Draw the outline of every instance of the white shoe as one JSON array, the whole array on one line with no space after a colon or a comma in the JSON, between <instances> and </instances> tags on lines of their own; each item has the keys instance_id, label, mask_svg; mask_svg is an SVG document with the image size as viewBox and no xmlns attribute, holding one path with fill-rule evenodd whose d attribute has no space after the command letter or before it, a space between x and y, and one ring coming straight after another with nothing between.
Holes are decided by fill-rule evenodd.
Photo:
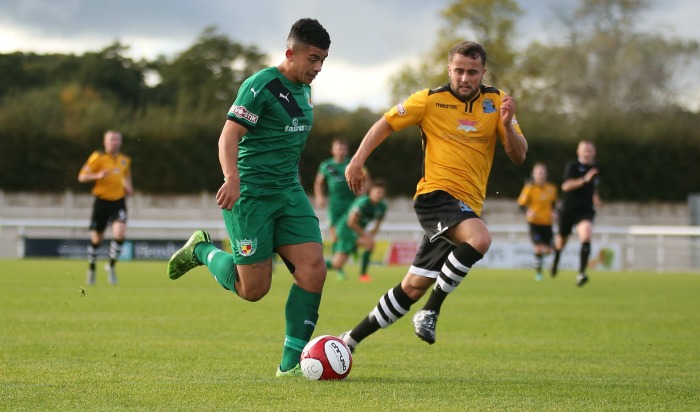
<instances>
[{"instance_id":1,"label":"white shoe","mask_svg":"<svg viewBox=\"0 0 700 412\"><path fill-rule=\"evenodd\" d=\"M350 350L351 353L354 353L357 345L357 342L352 339L350 335L351 331L347 331L342 333L337 337L342 340L343 340Z\"/></svg>"},{"instance_id":2,"label":"white shoe","mask_svg":"<svg viewBox=\"0 0 700 412\"><path fill-rule=\"evenodd\" d=\"M117 283L116 274L114 267L113 267L108 264L105 265L105 270L107 271L108 275L108 280L111 285L115 285Z\"/></svg>"},{"instance_id":3,"label":"white shoe","mask_svg":"<svg viewBox=\"0 0 700 412\"><path fill-rule=\"evenodd\" d=\"M411 323L413 324L415 333L419 338L431 345L435 343L435 332L438 315L436 312L429 310L419 310L414 316Z\"/></svg>"}]
</instances>

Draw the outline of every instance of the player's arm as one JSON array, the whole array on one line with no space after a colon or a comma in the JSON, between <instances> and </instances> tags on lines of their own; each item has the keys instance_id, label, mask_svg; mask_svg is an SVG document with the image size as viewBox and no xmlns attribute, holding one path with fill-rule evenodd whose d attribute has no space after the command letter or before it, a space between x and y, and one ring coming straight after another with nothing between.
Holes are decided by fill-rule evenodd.
<instances>
[{"instance_id":1,"label":"player's arm","mask_svg":"<svg viewBox=\"0 0 700 412\"><path fill-rule=\"evenodd\" d=\"M503 128L504 140L504 148L507 155L512 162L516 164L520 164L525 160L528 147L527 142L523 135L517 132L513 125L513 120L515 113L515 102L512 97L505 95L500 108L501 119Z\"/></svg>"},{"instance_id":2,"label":"player's arm","mask_svg":"<svg viewBox=\"0 0 700 412\"><path fill-rule=\"evenodd\" d=\"M93 182L100 179L104 178L108 171L106 170L102 170L92 171L96 164L96 160L98 156L96 152L95 154L91 155L81 169L78 175L78 182L83 183Z\"/></svg>"},{"instance_id":3,"label":"player's arm","mask_svg":"<svg viewBox=\"0 0 700 412\"><path fill-rule=\"evenodd\" d=\"M378 232L383 221L383 217L376 219L374 226L371 231L370 235L373 239L375 237Z\"/></svg>"},{"instance_id":4,"label":"player's arm","mask_svg":"<svg viewBox=\"0 0 700 412\"><path fill-rule=\"evenodd\" d=\"M227 120L222 130L218 144L218 154L220 163L224 177L224 182L218 191L216 197L217 203L221 208L229 210L231 209L240 196L240 179L238 167L238 146L241 139L248 131L245 127L231 120Z\"/></svg>"},{"instance_id":5,"label":"player's arm","mask_svg":"<svg viewBox=\"0 0 700 412\"><path fill-rule=\"evenodd\" d=\"M320 169L315 178L314 183L314 194L316 205L319 209L325 207L326 201L324 190L325 182L325 177L320 171Z\"/></svg>"},{"instance_id":6,"label":"player's arm","mask_svg":"<svg viewBox=\"0 0 700 412\"><path fill-rule=\"evenodd\" d=\"M361 193L363 188L364 178L364 172L363 167L366 160L372 152L376 148L394 131L386 119L382 116L369 130L363 139L358 149L345 170L345 177L351 190L356 194Z\"/></svg>"},{"instance_id":7,"label":"player's arm","mask_svg":"<svg viewBox=\"0 0 700 412\"><path fill-rule=\"evenodd\" d=\"M574 177L566 179L562 184L562 191L569 191L578 189L591 182L595 177L598 173L598 168L590 168L584 176L580 177Z\"/></svg>"},{"instance_id":8,"label":"player's arm","mask_svg":"<svg viewBox=\"0 0 700 412\"><path fill-rule=\"evenodd\" d=\"M125 191L127 195L131 195L133 192L133 184L132 177L130 169L127 169L125 173L124 181L123 182Z\"/></svg>"},{"instance_id":9,"label":"player's arm","mask_svg":"<svg viewBox=\"0 0 700 412\"><path fill-rule=\"evenodd\" d=\"M347 226L360 237L364 236L366 233L364 229L360 224L360 212L358 209L354 209L349 212L348 217L346 223Z\"/></svg>"}]
</instances>

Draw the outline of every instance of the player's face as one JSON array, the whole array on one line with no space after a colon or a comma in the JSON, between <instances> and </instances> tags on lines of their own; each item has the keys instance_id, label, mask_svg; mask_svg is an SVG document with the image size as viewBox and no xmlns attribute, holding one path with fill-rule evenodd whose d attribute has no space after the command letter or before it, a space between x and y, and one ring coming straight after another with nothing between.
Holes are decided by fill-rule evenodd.
<instances>
[{"instance_id":1,"label":"player's face","mask_svg":"<svg viewBox=\"0 0 700 412\"><path fill-rule=\"evenodd\" d=\"M290 80L299 83L310 84L320 72L325 61L328 55L328 50L323 50L317 47L309 45L304 45L291 50L287 50L287 57L291 62Z\"/></svg>"},{"instance_id":2,"label":"player's face","mask_svg":"<svg viewBox=\"0 0 700 412\"><path fill-rule=\"evenodd\" d=\"M347 157L348 153L348 146L345 144L340 142L336 142L332 144L331 152L332 156L336 159L341 160Z\"/></svg>"},{"instance_id":3,"label":"player's face","mask_svg":"<svg viewBox=\"0 0 700 412\"><path fill-rule=\"evenodd\" d=\"M384 198L385 194L385 189L382 187L373 187L370 191L369 195L370 199L374 204L378 203Z\"/></svg>"},{"instance_id":4,"label":"player's face","mask_svg":"<svg viewBox=\"0 0 700 412\"><path fill-rule=\"evenodd\" d=\"M596 153L594 145L590 143L586 142L581 142L577 149L577 154L579 161L583 164L589 164L593 162Z\"/></svg>"},{"instance_id":5,"label":"player's face","mask_svg":"<svg viewBox=\"0 0 700 412\"><path fill-rule=\"evenodd\" d=\"M533 168L533 180L538 184L542 184L546 182L547 176L547 171L545 167L540 165L539 165Z\"/></svg>"},{"instance_id":6,"label":"player's face","mask_svg":"<svg viewBox=\"0 0 700 412\"><path fill-rule=\"evenodd\" d=\"M122 142L122 136L118 133L113 132L107 133L104 137L104 146L107 153L113 154L118 153Z\"/></svg>"},{"instance_id":7,"label":"player's face","mask_svg":"<svg viewBox=\"0 0 700 412\"><path fill-rule=\"evenodd\" d=\"M454 93L463 101L469 101L479 93L479 89L481 85L483 77L486 71L481 58L476 59L458 53L453 56L453 60L448 66L448 73L450 80L450 86Z\"/></svg>"}]
</instances>

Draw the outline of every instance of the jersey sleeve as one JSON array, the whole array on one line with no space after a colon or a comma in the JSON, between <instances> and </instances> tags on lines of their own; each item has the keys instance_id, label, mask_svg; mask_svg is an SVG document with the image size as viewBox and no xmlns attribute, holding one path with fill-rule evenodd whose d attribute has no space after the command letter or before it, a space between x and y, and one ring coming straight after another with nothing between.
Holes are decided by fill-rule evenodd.
<instances>
[{"instance_id":1,"label":"jersey sleeve","mask_svg":"<svg viewBox=\"0 0 700 412\"><path fill-rule=\"evenodd\" d=\"M80 174L87 173L92 173L97 171L96 164L100 154L98 151L94 151L89 157L85 163L82 167L80 171Z\"/></svg>"},{"instance_id":2,"label":"jersey sleeve","mask_svg":"<svg viewBox=\"0 0 700 412\"><path fill-rule=\"evenodd\" d=\"M237 123L248 129L253 129L256 125L265 108L268 94L264 92L266 83L262 77L256 76L248 79L241 85L236 98L227 115L228 119Z\"/></svg>"},{"instance_id":3,"label":"jersey sleeve","mask_svg":"<svg viewBox=\"0 0 700 412\"><path fill-rule=\"evenodd\" d=\"M518 205L522 206L526 206L528 202L528 199L531 186L529 185L525 185L522 190L517 200Z\"/></svg>"},{"instance_id":4,"label":"jersey sleeve","mask_svg":"<svg viewBox=\"0 0 700 412\"><path fill-rule=\"evenodd\" d=\"M426 89L415 93L408 98L403 102L398 104L385 113L384 117L395 131L401 130L409 126L421 123L426 110L426 106L428 94L428 89Z\"/></svg>"}]
</instances>

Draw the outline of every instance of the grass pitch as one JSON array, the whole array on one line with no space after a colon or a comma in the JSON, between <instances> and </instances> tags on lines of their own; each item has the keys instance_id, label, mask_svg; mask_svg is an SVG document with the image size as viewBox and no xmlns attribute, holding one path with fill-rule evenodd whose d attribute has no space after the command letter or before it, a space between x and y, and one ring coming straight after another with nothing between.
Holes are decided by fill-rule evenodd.
<instances>
[{"instance_id":1,"label":"grass pitch","mask_svg":"<svg viewBox=\"0 0 700 412\"><path fill-rule=\"evenodd\" d=\"M700 274L594 273L584 289L574 286L574 273L563 272L558 278L535 282L530 271L473 270L466 281L446 301L438 324L436 345L429 346L414 336L409 320L415 310L388 329L371 336L358 347L350 377L344 382L309 382L302 379L274 379L284 337L284 306L291 280L283 265L278 265L271 292L259 303L245 302L219 287L203 267L174 282L165 276L165 262L123 262L118 265L119 285L109 286L104 271L98 271L98 284L85 287L85 262L63 260L3 260L0 265L0 410L135 410L340 411L695 411L700 410ZM329 272L315 335L338 334L352 327L373 308L380 296L400 281L406 268L372 267L373 282L360 284L353 276L341 283Z\"/></svg>"}]
</instances>

